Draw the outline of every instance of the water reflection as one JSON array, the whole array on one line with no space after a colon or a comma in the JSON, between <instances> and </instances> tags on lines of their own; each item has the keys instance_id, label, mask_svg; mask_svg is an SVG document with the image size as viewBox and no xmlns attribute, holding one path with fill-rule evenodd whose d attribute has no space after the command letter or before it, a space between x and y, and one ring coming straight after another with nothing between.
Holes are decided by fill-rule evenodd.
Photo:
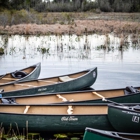
<instances>
[{"instance_id":1,"label":"water reflection","mask_svg":"<svg viewBox=\"0 0 140 140\"><path fill-rule=\"evenodd\" d=\"M1 55L0 58L7 59L13 58L24 59L31 59L38 58L44 60L44 59L59 60L84 60L103 61L108 62L112 61L135 62L140 60L139 51L140 53L140 40L139 36L130 35L126 37L122 36L119 37L112 34L106 35L100 35L94 34L92 35L85 35L81 36L71 35L64 35L58 36L54 35L44 36L24 36L14 35L10 36L2 35L0 37L0 48L4 48L4 55Z\"/></svg>"}]
</instances>

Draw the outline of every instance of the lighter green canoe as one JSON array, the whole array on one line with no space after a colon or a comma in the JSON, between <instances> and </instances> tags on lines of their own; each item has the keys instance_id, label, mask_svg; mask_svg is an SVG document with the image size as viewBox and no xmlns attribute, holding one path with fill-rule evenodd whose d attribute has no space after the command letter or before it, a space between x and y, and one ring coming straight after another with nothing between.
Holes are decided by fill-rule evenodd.
<instances>
[{"instance_id":1,"label":"lighter green canoe","mask_svg":"<svg viewBox=\"0 0 140 140\"><path fill-rule=\"evenodd\" d=\"M139 140L140 138L140 134L134 133L125 133L113 131L109 131L96 129L90 128L87 127L85 130L85 131L84 135L83 140Z\"/></svg>"}]
</instances>

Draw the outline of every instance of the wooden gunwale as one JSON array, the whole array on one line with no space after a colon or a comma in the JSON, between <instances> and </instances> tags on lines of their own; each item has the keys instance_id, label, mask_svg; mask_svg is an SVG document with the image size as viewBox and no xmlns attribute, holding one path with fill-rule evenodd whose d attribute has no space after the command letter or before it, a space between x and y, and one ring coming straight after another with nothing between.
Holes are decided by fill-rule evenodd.
<instances>
[{"instance_id":1,"label":"wooden gunwale","mask_svg":"<svg viewBox=\"0 0 140 140\"><path fill-rule=\"evenodd\" d=\"M4 80L17 80L19 79L11 78L1 78Z\"/></svg>"},{"instance_id":2,"label":"wooden gunwale","mask_svg":"<svg viewBox=\"0 0 140 140\"><path fill-rule=\"evenodd\" d=\"M29 107L27 112L25 113L28 114L32 114L49 115L69 115L68 111L70 106L72 107L72 115L81 115L90 114L94 115L99 114L107 114L107 105L105 106L106 105L86 106L80 105L82 106L71 105L55 106L49 105L51 106L39 105L28 105ZM27 107L27 105L2 105L1 107L0 105L0 112L3 113L9 113L24 114L24 112Z\"/></svg>"}]
</instances>

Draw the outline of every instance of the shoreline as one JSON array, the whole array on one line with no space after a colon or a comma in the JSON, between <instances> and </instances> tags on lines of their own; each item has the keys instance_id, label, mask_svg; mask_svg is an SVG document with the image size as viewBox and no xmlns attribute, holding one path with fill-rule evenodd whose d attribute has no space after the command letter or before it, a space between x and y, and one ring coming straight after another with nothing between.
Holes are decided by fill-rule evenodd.
<instances>
[{"instance_id":1,"label":"shoreline","mask_svg":"<svg viewBox=\"0 0 140 140\"><path fill-rule=\"evenodd\" d=\"M117 21L96 20L77 20L73 22L73 23L65 25L59 24L39 24L41 25L35 24L22 24L10 26L6 26L5 28L1 26L0 27L0 34L3 35L5 34L10 35L48 35L52 34L57 35L70 34L68 35L74 34L78 35L89 34L108 34L113 32L116 35L121 35L136 34L136 35L140 34L140 23L138 22Z\"/></svg>"}]
</instances>

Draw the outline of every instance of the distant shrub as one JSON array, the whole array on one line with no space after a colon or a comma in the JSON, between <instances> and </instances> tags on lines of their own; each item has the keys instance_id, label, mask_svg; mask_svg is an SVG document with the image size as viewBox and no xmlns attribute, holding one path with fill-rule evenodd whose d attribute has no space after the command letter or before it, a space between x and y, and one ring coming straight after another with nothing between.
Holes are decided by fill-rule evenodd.
<instances>
[{"instance_id":1,"label":"distant shrub","mask_svg":"<svg viewBox=\"0 0 140 140\"><path fill-rule=\"evenodd\" d=\"M1 46L0 49L0 55L4 54L4 50Z\"/></svg>"}]
</instances>

